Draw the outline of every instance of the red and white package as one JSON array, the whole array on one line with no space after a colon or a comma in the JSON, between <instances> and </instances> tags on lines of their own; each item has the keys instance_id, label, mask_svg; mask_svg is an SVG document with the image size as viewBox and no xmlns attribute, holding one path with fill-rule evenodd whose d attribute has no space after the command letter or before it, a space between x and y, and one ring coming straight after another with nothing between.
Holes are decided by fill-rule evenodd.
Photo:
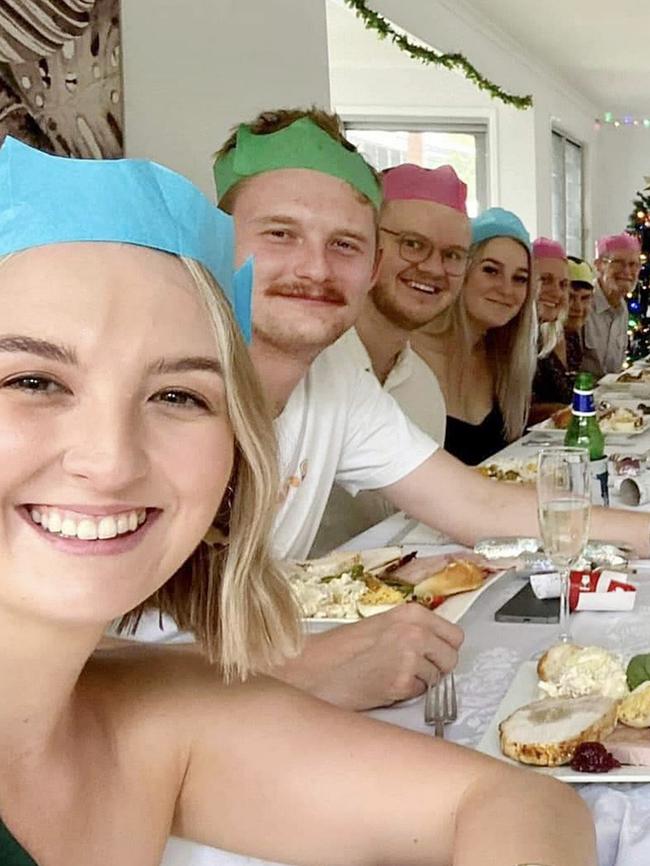
<instances>
[{"instance_id":1,"label":"red and white package","mask_svg":"<svg viewBox=\"0 0 650 866\"><path fill-rule=\"evenodd\" d=\"M569 602L571 611L628 611L634 608L636 597L636 587L629 583L625 573L606 570L596 570L592 571L572 571L570 577Z\"/></svg>"}]
</instances>

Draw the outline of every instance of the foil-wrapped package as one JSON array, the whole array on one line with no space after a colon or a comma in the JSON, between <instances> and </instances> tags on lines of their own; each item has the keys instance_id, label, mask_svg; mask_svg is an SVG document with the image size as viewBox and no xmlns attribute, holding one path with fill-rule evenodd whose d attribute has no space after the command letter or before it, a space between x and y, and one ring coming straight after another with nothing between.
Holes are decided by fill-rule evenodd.
<instances>
[{"instance_id":1,"label":"foil-wrapped package","mask_svg":"<svg viewBox=\"0 0 650 866\"><path fill-rule=\"evenodd\" d=\"M537 553L540 549L541 541L536 538L514 537L502 537L498 538L493 538L483 539L476 543L473 551L489 560L515 557L519 557L525 553Z\"/></svg>"},{"instance_id":2,"label":"foil-wrapped package","mask_svg":"<svg viewBox=\"0 0 650 866\"><path fill-rule=\"evenodd\" d=\"M515 558L519 560L519 569L528 573L539 573L555 571L556 569L543 551L543 546L540 539L529 537L503 537L483 539L475 544L474 551L489 560ZM574 564L574 568L618 567L626 565L628 561L627 554L629 550L616 545L592 540L586 546L584 555Z\"/></svg>"}]
</instances>

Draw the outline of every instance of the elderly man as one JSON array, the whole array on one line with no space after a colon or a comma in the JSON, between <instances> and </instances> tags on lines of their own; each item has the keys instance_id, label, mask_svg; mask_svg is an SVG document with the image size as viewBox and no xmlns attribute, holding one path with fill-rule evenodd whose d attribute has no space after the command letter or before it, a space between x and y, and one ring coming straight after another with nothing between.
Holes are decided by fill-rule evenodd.
<instances>
[{"instance_id":1,"label":"elderly man","mask_svg":"<svg viewBox=\"0 0 650 866\"><path fill-rule=\"evenodd\" d=\"M264 113L250 125L241 125L220 150L214 167L220 206L231 211L235 219L238 260L255 257L254 332L250 352L275 413L284 491L274 531L278 555L301 558L309 551L335 480L353 494L363 489L379 489L397 508L471 546L479 538L503 534L528 535L538 531L535 491L491 481L444 452L438 444L412 424L372 374L349 362L332 344L357 320L377 274L376 225L382 192L371 170L343 137L335 119L322 112L280 111ZM363 708L422 693L427 679L454 666L462 632L418 605L399 605L388 612L310 637L302 654L274 673L305 690L347 707ZM594 508L591 527L595 537L630 541L644 553L650 551L648 515Z\"/></svg>"},{"instance_id":2,"label":"elderly man","mask_svg":"<svg viewBox=\"0 0 650 866\"><path fill-rule=\"evenodd\" d=\"M437 442L444 442L446 421L445 401L433 370L410 348L409 337L411 332L423 326L449 307L460 291L466 266L471 232L466 209L467 188L450 165L429 169L411 164L404 164L382 172L383 200L379 223L380 263L377 279L366 300L356 324L337 343L338 351L348 357L353 364L374 373L384 390L391 394L408 417ZM313 556L325 553L394 512L394 507L379 493L361 491L354 498L337 484L333 489L312 550Z\"/></svg>"},{"instance_id":3,"label":"elderly man","mask_svg":"<svg viewBox=\"0 0 650 866\"><path fill-rule=\"evenodd\" d=\"M584 355L581 369L593 372L597 379L607 373L620 371L625 360L628 340L628 315L626 296L635 288L640 268L640 244L636 238L624 233L603 237L597 242L595 263L597 278L591 310L586 320L584 332Z\"/></svg>"}]
</instances>

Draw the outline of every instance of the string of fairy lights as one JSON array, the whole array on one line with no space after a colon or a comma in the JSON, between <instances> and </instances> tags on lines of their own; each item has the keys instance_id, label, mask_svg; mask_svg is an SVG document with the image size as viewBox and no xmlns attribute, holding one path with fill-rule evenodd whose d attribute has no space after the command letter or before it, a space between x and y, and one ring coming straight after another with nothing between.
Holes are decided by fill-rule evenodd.
<instances>
[{"instance_id":1,"label":"string of fairy lights","mask_svg":"<svg viewBox=\"0 0 650 866\"><path fill-rule=\"evenodd\" d=\"M598 130L604 127L622 128L627 128L631 127L641 129L650 130L650 117L646 116L636 116L629 114L621 115L617 115L610 111L606 111L602 116L595 118L594 123L595 128Z\"/></svg>"},{"instance_id":2,"label":"string of fairy lights","mask_svg":"<svg viewBox=\"0 0 650 866\"><path fill-rule=\"evenodd\" d=\"M627 295L628 317L628 361L631 362L650 353L650 318L649 314L650 298L650 177L644 178L646 185L645 189L637 192L628 223L628 231L638 237L641 245L641 267L637 284L634 290Z\"/></svg>"}]
</instances>

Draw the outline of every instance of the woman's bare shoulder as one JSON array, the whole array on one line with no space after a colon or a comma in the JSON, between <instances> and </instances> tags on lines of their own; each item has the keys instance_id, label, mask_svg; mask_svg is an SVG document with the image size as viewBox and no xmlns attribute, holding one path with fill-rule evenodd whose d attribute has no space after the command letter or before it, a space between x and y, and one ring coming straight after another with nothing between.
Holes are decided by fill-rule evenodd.
<instances>
[{"instance_id":1,"label":"woman's bare shoulder","mask_svg":"<svg viewBox=\"0 0 650 866\"><path fill-rule=\"evenodd\" d=\"M191 720L219 713L224 703L228 703L243 694L259 694L268 690L269 686L265 680L256 678L245 684L226 685L217 665L211 664L195 645L162 646L153 644L137 644L127 643L121 647L117 645L98 650L88 661L80 682L81 694L86 695L115 721L146 727L157 725L162 730L168 726L174 733L187 732L192 737Z\"/></svg>"}]
</instances>

